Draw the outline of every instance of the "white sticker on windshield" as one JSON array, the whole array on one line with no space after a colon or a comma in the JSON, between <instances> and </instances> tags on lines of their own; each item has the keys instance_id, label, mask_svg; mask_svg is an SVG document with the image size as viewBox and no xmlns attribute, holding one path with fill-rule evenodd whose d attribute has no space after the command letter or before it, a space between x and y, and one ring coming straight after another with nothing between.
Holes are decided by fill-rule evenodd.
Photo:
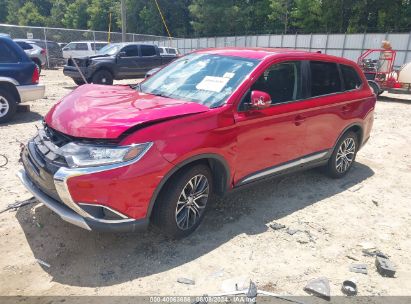
<instances>
[{"instance_id":1,"label":"white sticker on windshield","mask_svg":"<svg viewBox=\"0 0 411 304\"><path fill-rule=\"evenodd\" d=\"M230 79L234 77L235 75L235 74L230 72L226 72L223 76L225 78L230 78Z\"/></svg>"},{"instance_id":2,"label":"white sticker on windshield","mask_svg":"<svg viewBox=\"0 0 411 304\"><path fill-rule=\"evenodd\" d=\"M203 90L217 92L221 92L230 79L228 78L211 76L207 76L195 87L199 90Z\"/></svg>"}]
</instances>

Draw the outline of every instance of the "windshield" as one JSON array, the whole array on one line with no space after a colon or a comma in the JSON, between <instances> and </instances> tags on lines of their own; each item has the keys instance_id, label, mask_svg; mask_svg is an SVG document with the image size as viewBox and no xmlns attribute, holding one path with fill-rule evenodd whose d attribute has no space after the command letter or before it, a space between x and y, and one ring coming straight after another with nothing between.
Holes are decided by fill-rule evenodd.
<instances>
[{"instance_id":1,"label":"windshield","mask_svg":"<svg viewBox=\"0 0 411 304\"><path fill-rule=\"evenodd\" d=\"M99 55L113 55L117 53L117 52L121 47L121 45L111 45L109 44L100 49L97 53Z\"/></svg>"},{"instance_id":2,"label":"windshield","mask_svg":"<svg viewBox=\"0 0 411 304\"><path fill-rule=\"evenodd\" d=\"M158 72L142 83L140 87L141 92L173 98L196 102L211 107L221 106L224 102L260 61L256 60L236 57L210 54L191 54L175 61Z\"/></svg>"}]
</instances>

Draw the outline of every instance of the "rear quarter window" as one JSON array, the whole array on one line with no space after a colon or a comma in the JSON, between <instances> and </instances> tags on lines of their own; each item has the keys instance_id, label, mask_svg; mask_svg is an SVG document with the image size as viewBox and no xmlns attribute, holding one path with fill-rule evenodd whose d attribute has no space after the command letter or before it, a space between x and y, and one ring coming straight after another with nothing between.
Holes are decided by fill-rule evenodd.
<instances>
[{"instance_id":1,"label":"rear quarter window","mask_svg":"<svg viewBox=\"0 0 411 304\"><path fill-rule=\"evenodd\" d=\"M16 63L19 61L19 57L15 50L13 49L5 43L4 42L0 42L0 63Z\"/></svg>"},{"instance_id":2,"label":"rear quarter window","mask_svg":"<svg viewBox=\"0 0 411 304\"><path fill-rule=\"evenodd\" d=\"M337 64L332 62L312 61L310 62L311 78L311 97L326 95L341 92L342 90L340 75Z\"/></svg>"},{"instance_id":3,"label":"rear quarter window","mask_svg":"<svg viewBox=\"0 0 411 304\"><path fill-rule=\"evenodd\" d=\"M341 70L345 88L346 91L353 90L360 88L362 84L362 82L361 78L353 67L345 65L340 65Z\"/></svg>"},{"instance_id":4,"label":"rear quarter window","mask_svg":"<svg viewBox=\"0 0 411 304\"><path fill-rule=\"evenodd\" d=\"M29 50L34 48L29 44L23 41L16 41L17 44L24 50Z\"/></svg>"}]
</instances>

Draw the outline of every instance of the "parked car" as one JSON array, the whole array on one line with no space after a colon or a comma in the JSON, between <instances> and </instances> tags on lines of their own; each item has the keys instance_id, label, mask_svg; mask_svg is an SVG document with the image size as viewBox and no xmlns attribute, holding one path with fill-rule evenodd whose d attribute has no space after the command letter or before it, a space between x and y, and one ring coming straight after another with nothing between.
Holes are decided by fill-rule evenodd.
<instances>
[{"instance_id":1,"label":"parked car","mask_svg":"<svg viewBox=\"0 0 411 304\"><path fill-rule=\"evenodd\" d=\"M175 59L175 57L166 56L160 56L158 47L154 45L127 43L118 43L108 45L100 50L95 56L81 58L69 59L67 64L63 70L64 75L72 78L75 83L80 85L85 83L73 61L75 59L78 66L89 83L112 85L115 78L117 80L144 77L146 72L155 67L164 65Z\"/></svg>"},{"instance_id":2,"label":"parked car","mask_svg":"<svg viewBox=\"0 0 411 304\"><path fill-rule=\"evenodd\" d=\"M67 44L68 43L58 43L58 45L61 46L59 47L63 49ZM64 51L63 53L63 58L64 56Z\"/></svg>"},{"instance_id":3,"label":"parked car","mask_svg":"<svg viewBox=\"0 0 411 304\"><path fill-rule=\"evenodd\" d=\"M376 99L359 67L352 61L328 55L291 50L267 49L211 49L197 51L174 61L136 87L88 85L81 86L57 103L45 117L44 126L28 144L23 153L24 170L19 173L20 179L32 194L68 222L88 230L122 231L144 229L150 221L169 236L177 238L186 236L195 230L201 222L213 196L274 176L320 166L333 178L340 178L346 175L354 163L357 152L369 139L373 121Z\"/></svg>"},{"instance_id":4,"label":"parked car","mask_svg":"<svg viewBox=\"0 0 411 304\"><path fill-rule=\"evenodd\" d=\"M65 61L64 60L62 51L60 47L57 42L47 40L47 41L39 39L18 39L19 41L23 41L29 44L33 44L36 45L45 50L48 55L47 54L45 59L49 61L48 66L51 68L58 67L64 65Z\"/></svg>"},{"instance_id":5,"label":"parked car","mask_svg":"<svg viewBox=\"0 0 411 304\"><path fill-rule=\"evenodd\" d=\"M46 63L46 50L40 47L35 44L30 44L24 41L23 41L16 39L14 40L32 60L37 66L39 70L39 74L40 73L42 68Z\"/></svg>"},{"instance_id":6,"label":"parked car","mask_svg":"<svg viewBox=\"0 0 411 304\"><path fill-rule=\"evenodd\" d=\"M95 55L98 51L107 45L107 42L101 41L74 41L76 42L71 42L62 48L64 58L67 59L71 57L82 57L91 56Z\"/></svg>"},{"instance_id":7,"label":"parked car","mask_svg":"<svg viewBox=\"0 0 411 304\"><path fill-rule=\"evenodd\" d=\"M39 84L39 72L37 66L17 44L7 37L0 37L0 124L8 121L12 118L16 111L19 103L43 98L46 86Z\"/></svg>"},{"instance_id":8,"label":"parked car","mask_svg":"<svg viewBox=\"0 0 411 304\"><path fill-rule=\"evenodd\" d=\"M177 48L165 47L158 47L159 49L160 55L165 56L172 56L176 57L180 55L180 53L178 49Z\"/></svg>"}]
</instances>

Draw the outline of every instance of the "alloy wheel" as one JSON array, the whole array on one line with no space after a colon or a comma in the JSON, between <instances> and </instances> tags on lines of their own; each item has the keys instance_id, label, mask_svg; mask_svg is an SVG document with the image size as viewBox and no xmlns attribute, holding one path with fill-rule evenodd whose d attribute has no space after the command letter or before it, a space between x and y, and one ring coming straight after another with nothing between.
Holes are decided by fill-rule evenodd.
<instances>
[{"instance_id":1,"label":"alloy wheel","mask_svg":"<svg viewBox=\"0 0 411 304\"><path fill-rule=\"evenodd\" d=\"M0 96L0 117L4 117L9 111L10 107L8 101L2 96Z\"/></svg>"},{"instance_id":2,"label":"alloy wheel","mask_svg":"<svg viewBox=\"0 0 411 304\"><path fill-rule=\"evenodd\" d=\"M339 173L343 173L349 169L355 157L356 148L356 144L354 138L350 137L347 137L341 144L338 150L336 157L336 169Z\"/></svg>"},{"instance_id":3,"label":"alloy wheel","mask_svg":"<svg viewBox=\"0 0 411 304\"><path fill-rule=\"evenodd\" d=\"M194 226L200 218L204 211L208 200L209 192L209 185L207 177L204 175L200 174L191 178L188 182L184 187L179 197L176 208L175 213L175 217L176 223L179 229L183 230L187 230Z\"/></svg>"}]
</instances>

